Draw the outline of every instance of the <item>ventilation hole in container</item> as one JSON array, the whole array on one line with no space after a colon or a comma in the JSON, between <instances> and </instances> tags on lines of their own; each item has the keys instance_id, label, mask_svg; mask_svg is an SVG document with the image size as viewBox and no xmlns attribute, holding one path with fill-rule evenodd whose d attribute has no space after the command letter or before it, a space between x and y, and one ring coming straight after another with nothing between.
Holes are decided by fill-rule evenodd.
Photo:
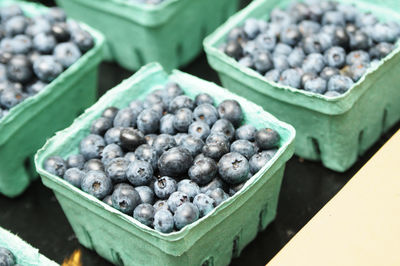
<instances>
[{"instance_id":1,"label":"ventilation hole in container","mask_svg":"<svg viewBox=\"0 0 400 266\"><path fill-rule=\"evenodd\" d=\"M315 138L311 138L311 140L314 150L317 155L318 158L322 157L321 156L321 152L319 144L317 139Z\"/></svg>"},{"instance_id":2,"label":"ventilation hole in container","mask_svg":"<svg viewBox=\"0 0 400 266\"><path fill-rule=\"evenodd\" d=\"M183 51L183 47L182 43L179 43L176 48L176 54L178 62L181 62L182 61Z\"/></svg>"},{"instance_id":3,"label":"ventilation hole in container","mask_svg":"<svg viewBox=\"0 0 400 266\"><path fill-rule=\"evenodd\" d=\"M360 156L363 151L362 147L364 135L364 130L363 130L359 133L358 140L358 152Z\"/></svg>"},{"instance_id":4,"label":"ventilation hole in container","mask_svg":"<svg viewBox=\"0 0 400 266\"><path fill-rule=\"evenodd\" d=\"M120 255L121 254L115 251L116 250L111 249L111 250L113 261L116 265L123 266L124 264L124 263Z\"/></svg>"},{"instance_id":5,"label":"ventilation hole in container","mask_svg":"<svg viewBox=\"0 0 400 266\"><path fill-rule=\"evenodd\" d=\"M142 53L139 49L134 49L134 52L136 56L138 62L140 66L143 66L145 63L144 57Z\"/></svg>"},{"instance_id":6,"label":"ventilation hole in container","mask_svg":"<svg viewBox=\"0 0 400 266\"><path fill-rule=\"evenodd\" d=\"M84 234L84 238L85 236L86 241L85 241L88 246L89 249L95 249L93 243L92 239L90 235L87 230L83 227L82 226L82 231Z\"/></svg>"},{"instance_id":7,"label":"ventilation hole in container","mask_svg":"<svg viewBox=\"0 0 400 266\"><path fill-rule=\"evenodd\" d=\"M214 259L211 255L211 257L209 257L200 265L203 266L213 266L214 264Z\"/></svg>"},{"instance_id":8,"label":"ventilation hole in container","mask_svg":"<svg viewBox=\"0 0 400 266\"><path fill-rule=\"evenodd\" d=\"M232 256L233 257L238 257L239 255L239 243L240 237L238 236L236 236L233 241Z\"/></svg>"},{"instance_id":9,"label":"ventilation hole in container","mask_svg":"<svg viewBox=\"0 0 400 266\"><path fill-rule=\"evenodd\" d=\"M387 121L388 111L385 107L383 114L382 121L382 133L384 133L386 129L387 125Z\"/></svg>"},{"instance_id":10,"label":"ventilation hole in container","mask_svg":"<svg viewBox=\"0 0 400 266\"><path fill-rule=\"evenodd\" d=\"M259 222L258 231L262 231L264 228L265 222L265 218L264 218L266 215L268 211L268 205L264 205L266 206L260 211L259 218Z\"/></svg>"}]
</instances>

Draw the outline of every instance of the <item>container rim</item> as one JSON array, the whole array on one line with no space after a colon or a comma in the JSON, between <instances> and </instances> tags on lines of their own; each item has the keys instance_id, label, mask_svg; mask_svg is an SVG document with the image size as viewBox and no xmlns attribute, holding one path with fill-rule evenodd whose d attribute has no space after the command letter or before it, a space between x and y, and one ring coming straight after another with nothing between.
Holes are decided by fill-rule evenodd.
<instances>
[{"instance_id":1,"label":"container rim","mask_svg":"<svg viewBox=\"0 0 400 266\"><path fill-rule=\"evenodd\" d=\"M58 132L50 139L46 143L35 155L35 164L38 172L44 180L48 179L54 184L74 193L76 197L82 197L98 207L114 214L119 219L129 223L129 227L123 229L132 232L137 229L146 234L168 242L186 241L187 246L190 241L185 238L209 218L219 216L234 203L250 193L254 193L251 189L264 177L263 182L266 182L271 176L275 172L293 155L294 149L295 129L291 126L277 119L255 104L220 87L213 83L205 81L188 74L175 70L170 74L171 79L175 81L181 79L190 79L195 83L199 81L222 91L230 98L238 99L254 112L261 114L265 117L268 122L276 124L277 128L288 136L286 140L282 142L280 147L274 157L257 173L253 175L242 189L229 199L222 203L211 212L197 221L176 232L166 234L159 232L144 225L137 221L132 217L124 214L78 188L73 186L61 178L47 172L43 169L42 164L52 151L45 152L49 150L54 150L63 143L68 143L71 136L70 131L75 127L91 120L88 115L101 106L108 107L106 99L116 94L123 92L125 88L133 86L141 80L154 74L162 72L167 76L162 67L157 63L150 63L142 68L132 76L108 92L98 100L98 102L84 112L81 116L76 119L70 127ZM166 252L171 253L179 251L166 249ZM112 222L110 217L103 217L106 219ZM268 173L269 177L263 176ZM143 236L135 233L139 237Z\"/></svg>"},{"instance_id":2,"label":"container rim","mask_svg":"<svg viewBox=\"0 0 400 266\"><path fill-rule=\"evenodd\" d=\"M9 109L9 113L0 119L0 132L6 129L8 125L22 113L26 109L27 109L34 104L40 101L48 95L54 92L56 87L66 79L70 78L75 73L79 71L80 67L90 62L93 57L101 52L104 46L105 40L104 36L98 31L83 23L78 22L80 26L91 34L95 41L95 45L75 62L61 73L58 77L51 82L40 92L26 99L19 104ZM23 11L32 14L38 15L45 12L50 9L40 4L23 2L18 0L16 1L5 0L0 3L0 7L7 4L15 3L22 7ZM0 134L0 144L2 138Z\"/></svg>"},{"instance_id":3,"label":"container rim","mask_svg":"<svg viewBox=\"0 0 400 266\"><path fill-rule=\"evenodd\" d=\"M226 36L233 28L242 24L248 18L253 17L258 18L261 16L252 16L256 10L263 9L267 0L253 0L249 5L232 16L212 33L204 39L203 45L208 56L213 57L222 62L226 66L222 67L215 66L209 59L209 62L216 70L229 76L228 68L233 71L242 73L261 84L262 83L268 85L268 87L252 86L252 88L263 94L266 94L274 98L296 105L319 112L327 114L340 114L349 110L361 96L365 93L366 89L361 88L365 79L372 75L377 75L382 73L377 72L381 66L396 56L400 56L400 38L395 45L395 49L378 63L369 67L364 75L345 93L337 97L330 97L294 88L269 81L256 71L252 69L240 65L235 59L230 57L220 50L217 46L224 42ZM379 7L371 3L366 4L358 0L355 4L364 8L373 6L374 8L388 12L392 15L391 18L400 22L400 14L394 10L389 10L385 7ZM347 1L339 0L339 2L345 2ZM282 94L287 94L286 98Z\"/></svg>"}]
</instances>

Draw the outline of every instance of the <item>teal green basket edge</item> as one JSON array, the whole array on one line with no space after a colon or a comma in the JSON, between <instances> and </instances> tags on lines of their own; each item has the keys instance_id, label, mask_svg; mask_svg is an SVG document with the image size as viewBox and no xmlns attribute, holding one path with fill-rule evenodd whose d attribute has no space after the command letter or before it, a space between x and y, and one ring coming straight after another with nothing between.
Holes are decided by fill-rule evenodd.
<instances>
[{"instance_id":1,"label":"teal green basket edge","mask_svg":"<svg viewBox=\"0 0 400 266\"><path fill-rule=\"evenodd\" d=\"M178 256L182 254L187 248L195 244L197 239L203 236L208 231L204 225L211 220L220 222L224 219L220 214L228 215L226 211L234 204L239 202L244 203L243 199L251 196L253 187L256 187L262 177L264 183L291 158L294 152L294 144L295 132L294 128L287 124L278 120L254 104L223 89L224 93L229 96L240 100L250 106L255 107L255 111L266 115L266 119L283 133L286 134L286 138L283 142L281 147L278 151L276 156L255 175L251 179L241 191L229 199L205 217L177 232L169 234L163 234L149 228L141 224L131 217L125 215L68 183L56 176L48 173L43 169L42 165L45 159L56 152L61 144L68 147L68 139L72 139L78 131L77 127L86 126L88 120L93 120L97 115L99 107L106 108L108 103L107 99L122 92L126 86L132 86L144 77L158 74L167 77L167 75L158 63L152 63L144 67L140 70L132 77L106 93L97 103L85 111L85 113L78 117L70 127L62 131L56 133L56 135L47 141L45 145L39 150L35 156L35 164L38 172L41 176L42 180L45 185L71 199L78 197L86 201L85 204L94 205L99 208L98 215L102 216L101 210L107 210L108 217L102 217L121 226L128 226L123 229L140 237L147 242L149 237L152 237L154 243L158 239L168 242L173 242L175 248L162 247L164 252ZM191 76L175 70L171 76L172 80L185 76L197 81L201 80ZM196 230L200 225L205 232L200 233ZM200 81L215 87L215 84L208 82Z\"/></svg>"},{"instance_id":2,"label":"teal green basket edge","mask_svg":"<svg viewBox=\"0 0 400 266\"><path fill-rule=\"evenodd\" d=\"M17 236L6 230L0 227L0 246L9 249L13 253L16 258L16 262L21 265L26 266L38 266L36 265L45 266L53 266L60 265L55 262L49 259L43 255L39 253L39 250L33 247Z\"/></svg>"},{"instance_id":3,"label":"teal green basket edge","mask_svg":"<svg viewBox=\"0 0 400 266\"><path fill-rule=\"evenodd\" d=\"M105 38L100 32L85 24L79 24L95 38L95 46L87 52L72 65L63 72L40 92L33 96L28 98L16 106L10 109L8 114L0 119L0 144L8 140L12 135L14 131L10 129L9 124L16 119L31 106L39 102L50 94L57 93L57 86L62 83L80 69L82 65L94 65L100 62L102 57L97 55L102 54L105 43ZM8 0L3 0L0 5L4 5L8 4L17 3L22 5L24 9L28 9L28 12L40 13L49 9L42 5L34 3L29 3L24 1Z\"/></svg>"},{"instance_id":4,"label":"teal green basket edge","mask_svg":"<svg viewBox=\"0 0 400 266\"><path fill-rule=\"evenodd\" d=\"M219 27L211 34L205 38L203 44L209 64L216 70L229 76L234 72L239 73L247 78L252 79L257 85L251 87L259 92L279 100L325 114L332 115L338 115L347 112L367 90L363 89L360 85L369 77L373 75L381 75L378 70L384 63L389 63L400 54L400 44L386 57L378 64L369 68L366 74L349 90L344 94L338 97L332 98L317 94L281 85L267 80L260 74L254 70L240 65L236 60L228 56L216 47L224 42L226 36L233 27L243 24L244 20L249 17L254 17L253 14L257 14L257 17L267 17L259 14L262 10L261 6L265 4L266 0L254 0L248 6L229 18L224 24ZM385 7L381 7L374 5L372 0L372 4L361 3L361 8L369 10L374 9L374 13L381 12L386 12L390 18L400 22L400 14L394 10L389 10ZM275 1L277 6L281 6L280 1ZM342 2L351 2L349 1L339 1Z\"/></svg>"}]
</instances>

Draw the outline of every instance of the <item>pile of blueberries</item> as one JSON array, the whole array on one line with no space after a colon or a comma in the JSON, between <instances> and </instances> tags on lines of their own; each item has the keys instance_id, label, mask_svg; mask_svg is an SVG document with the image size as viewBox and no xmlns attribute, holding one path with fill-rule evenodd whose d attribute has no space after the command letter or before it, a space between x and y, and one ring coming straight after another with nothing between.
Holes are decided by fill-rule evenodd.
<instances>
[{"instance_id":1,"label":"pile of blueberries","mask_svg":"<svg viewBox=\"0 0 400 266\"><path fill-rule=\"evenodd\" d=\"M20 103L25 99L34 95L41 91L45 86L53 80L82 56L86 52L94 46L94 39L88 32L81 28L77 22L70 20L66 22L66 16L63 10L59 8L50 8L45 14L31 18L26 16L21 8L17 5L9 5L11 6L0 7L0 112L0 118L6 115L9 109Z\"/></svg>"},{"instance_id":2,"label":"pile of blueberries","mask_svg":"<svg viewBox=\"0 0 400 266\"><path fill-rule=\"evenodd\" d=\"M8 266L12 266L16 265L15 258L13 254L10 250L3 247L0 247L0 265Z\"/></svg>"},{"instance_id":3,"label":"pile of blueberries","mask_svg":"<svg viewBox=\"0 0 400 266\"><path fill-rule=\"evenodd\" d=\"M269 128L256 129L253 125L242 125L243 113L240 104L234 100L225 100L216 107L211 96L204 93L197 95L194 100L185 95L178 83L168 82L163 89L158 89L147 95L144 101L134 100L125 108L108 107L103 111L102 116L92 122L89 135L82 139L79 146L79 154L70 155L66 160L58 156L50 156L44 163L44 170L63 178L73 185L92 195L126 214L131 215L142 223L164 233L168 233L180 229L206 215L222 202L242 188L246 181L261 169L274 155L279 147L280 137L278 132Z\"/></svg>"},{"instance_id":4,"label":"pile of blueberries","mask_svg":"<svg viewBox=\"0 0 400 266\"><path fill-rule=\"evenodd\" d=\"M252 18L247 19L242 26L232 29L227 37L227 41L222 48L226 54L236 59L241 65L254 69L270 81L295 88L332 97L336 97L348 91L364 74L370 65L378 62L393 50L396 42L400 36L400 25L395 22L380 22L372 13L363 13L353 5L331 1L323 1L310 0L303 2L294 2L285 10L274 8L269 15L269 22Z\"/></svg>"}]
</instances>

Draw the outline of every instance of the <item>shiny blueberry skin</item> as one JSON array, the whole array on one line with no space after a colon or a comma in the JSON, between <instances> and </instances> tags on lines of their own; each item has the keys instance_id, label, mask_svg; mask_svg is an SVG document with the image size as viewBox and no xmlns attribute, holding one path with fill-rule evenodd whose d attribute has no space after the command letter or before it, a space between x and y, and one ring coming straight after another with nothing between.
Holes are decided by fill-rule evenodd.
<instances>
[{"instance_id":1,"label":"shiny blueberry skin","mask_svg":"<svg viewBox=\"0 0 400 266\"><path fill-rule=\"evenodd\" d=\"M110 178L106 176L104 172L100 171L90 171L88 172L87 172L84 178L83 178L81 186L82 190L99 199L102 199L110 193L112 189L112 183Z\"/></svg>"},{"instance_id":2,"label":"shiny blueberry skin","mask_svg":"<svg viewBox=\"0 0 400 266\"><path fill-rule=\"evenodd\" d=\"M264 128L258 130L255 135L255 141L260 149L265 150L270 149L275 147L279 144L280 138L280 136L278 132L270 128Z\"/></svg>"},{"instance_id":3,"label":"shiny blueberry skin","mask_svg":"<svg viewBox=\"0 0 400 266\"><path fill-rule=\"evenodd\" d=\"M139 160L145 161L151 164L151 165L154 171L155 170L157 169L157 160L158 158L157 153L154 148L147 144L142 144L136 149L135 153L135 157Z\"/></svg>"},{"instance_id":4,"label":"shiny blueberry skin","mask_svg":"<svg viewBox=\"0 0 400 266\"><path fill-rule=\"evenodd\" d=\"M249 159L250 172L253 174L257 173L263 166L269 162L276 152L276 150L266 150L268 151L264 151L257 153L251 157L250 161Z\"/></svg>"},{"instance_id":5,"label":"shiny blueberry skin","mask_svg":"<svg viewBox=\"0 0 400 266\"><path fill-rule=\"evenodd\" d=\"M133 217L141 223L145 225L150 226L153 224L155 212L154 208L151 204L145 203L141 203L143 204L140 204L135 208L133 213Z\"/></svg>"},{"instance_id":6,"label":"shiny blueberry skin","mask_svg":"<svg viewBox=\"0 0 400 266\"><path fill-rule=\"evenodd\" d=\"M218 119L214 124L211 129L211 133L221 133L225 135L228 139L229 141L233 140L235 133L235 129L232 123L229 121L225 119Z\"/></svg>"},{"instance_id":7,"label":"shiny blueberry skin","mask_svg":"<svg viewBox=\"0 0 400 266\"><path fill-rule=\"evenodd\" d=\"M71 40L75 43L82 53L84 53L88 51L93 47L94 47L94 40L92 36L86 31L81 29L72 33Z\"/></svg>"},{"instance_id":8,"label":"shiny blueberry skin","mask_svg":"<svg viewBox=\"0 0 400 266\"><path fill-rule=\"evenodd\" d=\"M319 94L324 94L327 90L327 82L325 79L318 77L317 78L308 80L304 85L304 90Z\"/></svg>"},{"instance_id":9,"label":"shiny blueberry skin","mask_svg":"<svg viewBox=\"0 0 400 266\"><path fill-rule=\"evenodd\" d=\"M267 51L256 51L256 53L253 58L254 58L254 65L256 70L261 73L265 73L271 69L273 68L273 64L272 55Z\"/></svg>"},{"instance_id":10,"label":"shiny blueberry skin","mask_svg":"<svg viewBox=\"0 0 400 266\"><path fill-rule=\"evenodd\" d=\"M195 102L196 106L198 106L202 104L207 104L205 103L213 105L214 104L214 100L209 94L205 93L202 93L198 94L195 98Z\"/></svg>"},{"instance_id":11,"label":"shiny blueberry skin","mask_svg":"<svg viewBox=\"0 0 400 266\"><path fill-rule=\"evenodd\" d=\"M167 201L168 206L169 210L173 213L175 213L178 207L182 205L182 204L186 202L190 202L189 196L186 194L180 191L174 191L170 196Z\"/></svg>"},{"instance_id":12,"label":"shiny blueberry skin","mask_svg":"<svg viewBox=\"0 0 400 266\"><path fill-rule=\"evenodd\" d=\"M152 109L144 109L139 115L137 119L137 128L142 132L145 134L155 133L159 130L160 122L160 117L158 113Z\"/></svg>"},{"instance_id":13,"label":"shiny blueberry skin","mask_svg":"<svg viewBox=\"0 0 400 266\"><path fill-rule=\"evenodd\" d=\"M14 55L16 56L12 57L10 61L8 62L6 70L7 70L7 76L9 80L16 82L23 83L23 84L28 82L32 79L33 75L31 64L29 60L26 56L22 55Z\"/></svg>"},{"instance_id":14,"label":"shiny blueberry skin","mask_svg":"<svg viewBox=\"0 0 400 266\"><path fill-rule=\"evenodd\" d=\"M131 128L123 128L120 133L120 143L121 147L127 151L135 151L136 148L141 145L145 143L145 139L144 135L141 131Z\"/></svg>"},{"instance_id":15,"label":"shiny blueberry skin","mask_svg":"<svg viewBox=\"0 0 400 266\"><path fill-rule=\"evenodd\" d=\"M102 116L103 117L109 119L113 121L119 111L120 110L116 107L111 106L107 108L103 111Z\"/></svg>"},{"instance_id":16,"label":"shiny blueberry skin","mask_svg":"<svg viewBox=\"0 0 400 266\"><path fill-rule=\"evenodd\" d=\"M198 184L195 182L189 179L182 179L177 185L177 191L183 192L185 194L189 197L190 201L193 201L194 197L201 192Z\"/></svg>"},{"instance_id":17,"label":"shiny blueberry skin","mask_svg":"<svg viewBox=\"0 0 400 266\"><path fill-rule=\"evenodd\" d=\"M137 160L135 161L130 163L127 172L127 177L130 183L134 185L135 186L141 186L149 184L153 177L153 169L150 163L149 163L145 161Z\"/></svg>"},{"instance_id":18,"label":"shiny blueberry skin","mask_svg":"<svg viewBox=\"0 0 400 266\"><path fill-rule=\"evenodd\" d=\"M107 144L111 144L114 143L120 145L120 136L122 128L123 127L112 127L106 131L104 135L104 139Z\"/></svg>"},{"instance_id":19,"label":"shiny blueberry skin","mask_svg":"<svg viewBox=\"0 0 400 266\"><path fill-rule=\"evenodd\" d=\"M188 170L192 164L193 158L188 150L182 147L175 147L163 153L160 157L158 161L158 168L162 176L163 175L175 177L180 176L187 173Z\"/></svg>"},{"instance_id":20,"label":"shiny blueberry skin","mask_svg":"<svg viewBox=\"0 0 400 266\"><path fill-rule=\"evenodd\" d=\"M81 186L82 181L85 175L85 172L77 168L70 168L66 170L64 175L63 178L68 182L74 186L80 188Z\"/></svg>"},{"instance_id":21,"label":"shiny blueberry skin","mask_svg":"<svg viewBox=\"0 0 400 266\"><path fill-rule=\"evenodd\" d=\"M214 188L216 189L209 190L205 192L207 196L208 196L214 200L215 202L215 206L217 206L221 204L221 203L229 198L229 195L221 188Z\"/></svg>"},{"instance_id":22,"label":"shiny blueberry skin","mask_svg":"<svg viewBox=\"0 0 400 266\"><path fill-rule=\"evenodd\" d=\"M168 199L171 194L177 190L177 184L175 180L174 179L167 176L163 176L154 183L154 191L157 197L161 199Z\"/></svg>"},{"instance_id":23,"label":"shiny blueberry skin","mask_svg":"<svg viewBox=\"0 0 400 266\"><path fill-rule=\"evenodd\" d=\"M91 159L87 161L86 161L84 165L83 169L85 172L94 171L104 171L104 165L101 161L100 159Z\"/></svg>"},{"instance_id":24,"label":"shiny blueberry skin","mask_svg":"<svg viewBox=\"0 0 400 266\"><path fill-rule=\"evenodd\" d=\"M189 168L188 174L191 180L192 180L198 184L203 185L205 185L212 181L217 173L218 169L216 162L213 159L206 157L195 160L194 164Z\"/></svg>"},{"instance_id":25,"label":"shiny blueberry skin","mask_svg":"<svg viewBox=\"0 0 400 266\"><path fill-rule=\"evenodd\" d=\"M135 189L139 194L141 201L141 202L151 204L155 203L154 202L154 193L152 189L148 186L137 186L139 187L135 187Z\"/></svg>"},{"instance_id":26,"label":"shiny blueberry skin","mask_svg":"<svg viewBox=\"0 0 400 266\"><path fill-rule=\"evenodd\" d=\"M56 45L54 49L53 54L56 60L65 68L67 68L77 61L81 56L82 55L77 45L71 42L67 42L65 43L61 43Z\"/></svg>"},{"instance_id":27,"label":"shiny blueberry skin","mask_svg":"<svg viewBox=\"0 0 400 266\"><path fill-rule=\"evenodd\" d=\"M203 154L207 157L209 157L215 160L216 160L220 159L223 155L229 152L229 143L227 140L226 142L222 141L216 141L218 142L213 142L207 143L203 146L202 151Z\"/></svg>"},{"instance_id":28,"label":"shiny blueberry skin","mask_svg":"<svg viewBox=\"0 0 400 266\"><path fill-rule=\"evenodd\" d=\"M170 211L163 209L161 209L156 212L154 216L154 221L153 226L154 224L154 229L160 232L165 233L169 233L173 231L174 227L174 219L172 214Z\"/></svg>"},{"instance_id":29,"label":"shiny blueberry skin","mask_svg":"<svg viewBox=\"0 0 400 266\"><path fill-rule=\"evenodd\" d=\"M350 35L350 39L349 44L351 49L354 50L358 50L360 49L365 50L369 48L370 46L371 40L367 34L359 30L355 32L356 33Z\"/></svg>"},{"instance_id":30,"label":"shiny blueberry skin","mask_svg":"<svg viewBox=\"0 0 400 266\"><path fill-rule=\"evenodd\" d=\"M256 148L254 144L247 140L237 140L233 142L230 147L230 152L235 152L239 153L248 159L250 159L256 152Z\"/></svg>"},{"instance_id":31,"label":"shiny blueberry skin","mask_svg":"<svg viewBox=\"0 0 400 266\"><path fill-rule=\"evenodd\" d=\"M193 203L199 210L199 216L202 217L206 215L214 209L215 204L215 200L205 194L201 193L197 195L196 195L193 201Z\"/></svg>"},{"instance_id":32,"label":"shiny blueberry skin","mask_svg":"<svg viewBox=\"0 0 400 266\"><path fill-rule=\"evenodd\" d=\"M288 69L284 71L283 71L281 75L281 77L279 81L282 85L289 86L295 88L300 88L301 82L301 75L298 70L294 69Z\"/></svg>"},{"instance_id":33,"label":"shiny blueberry skin","mask_svg":"<svg viewBox=\"0 0 400 266\"><path fill-rule=\"evenodd\" d=\"M132 186L124 183L122 183L117 187L116 187L112 193L111 197L112 201L112 206L116 209L126 214L132 214L133 211L141 202L139 194Z\"/></svg>"},{"instance_id":34,"label":"shiny blueberry skin","mask_svg":"<svg viewBox=\"0 0 400 266\"><path fill-rule=\"evenodd\" d=\"M197 121L202 121L206 123L210 126L211 126L217 121L219 117L217 109L212 105L208 103L206 103L204 104L199 105L194 109L193 113L194 119Z\"/></svg>"},{"instance_id":35,"label":"shiny blueberry skin","mask_svg":"<svg viewBox=\"0 0 400 266\"><path fill-rule=\"evenodd\" d=\"M103 135L107 132L106 131L112 127L112 120L102 117L100 117L98 118L92 122L91 128L91 132L92 134Z\"/></svg>"},{"instance_id":36,"label":"shiny blueberry skin","mask_svg":"<svg viewBox=\"0 0 400 266\"><path fill-rule=\"evenodd\" d=\"M175 129L179 132L187 132L190 125L193 121L194 118L191 110L187 108L182 108L178 110L175 113L173 124Z\"/></svg>"},{"instance_id":37,"label":"shiny blueberry skin","mask_svg":"<svg viewBox=\"0 0 400 266\"><path fill-rule=\"evenodd\" d=\"M194 204L187 202L178 207L174 215L174 219L175 227L179 230L186 226L187 225L192 223L198 220L199 218L199 210Z\"/></svg>"},{"instance_id":38,"label":"shiny blueberry skin","mask_svg":"<svg viewBox=\"0 0 400 266\"><path fill-rule=\"evenodd\" d=\"M90 134L81 140L79 148L80 152L85 158L86 159L100 158L102 152L105 146L105 142L103 138L102 137L98 135Z\"/></svg>"},{"instance_id":39,"label":"shiny blueberry skin","mask_svg":"<svg viewBox=\"0 0 400 266\"><path fill-rule=\"evenodd\" d=\"M51 32L57 40L59 42L65 42L69 40L70 38L70 32L68 28L68 25L64 22L57 22L59 23L54 23L51 28Z\"/></svg>"},{"instance_id":40,"label":"shiny blueberry skin","mask_svg":"<svg viewBox=\"0 0 400 266\"><path fill-rule=\"evenodd\" d=\"M241 183L246 180L249 172L249 164L247 159L242 155L236 152L231 152L226 154L219 160L218 164L218 168L219 174L222 179L229 184L236 184Z\"/></svg>"},{"instance_id":41,"label":"shiny blueberry skin","mask_svg":"<svg viewBox=\"0 0 400 266\"><path fill-rule=\"evenodd\" d=\"M194 101L187 96L185 95L181 95L176 97L170 102L170 103L168 108L169 112L174 114L177 110L184 108L186 108L192 110L193 110L195 106Z\"/></svg>"},{"instance_id":42,"label":"shiny blueberry skin","mask_svg":"<svg viewBox=\"0 0 400 266\"><path fill-rule=\"evenodd\" d=\"M189 135L204 140L207 138L210 133L210 128L208 124L202 121L196 121L189 125L188 131Z\"/></svg>"},{"instance_id":43,"label":"shiny blueberry skin","mask_svg":"<svg viewBox=\"0 0 400 266\"><path fill-rule=\"evenodd\" d=\"M236 130L235 135L236 139L241 139L250 141L254 141L254 137L257 130L253 125L251 125L247 124L240 127Z\"/></svg>"},{"instance_id":44,"label":"shiny blueberry skin","mask_svg":"<svg viewBox=\"0 0 400 266\"><path fill-rule=\"evenodd\" d=\"M125 108L120 110L119 110L113 120L113 123L114 127L126 127L135 126L136 124L136 118L131 109L129 108Z\"/></svg>"},{"instance_id":45,"label":"shiny blueberry skin","mask_svg":"<svg viewBox=\"0 0 400 266\"><path fill-rule=\"evenodd\" d=\"M194 157L200 153L201 153L204 144L203 140L192 136L193 135L188 135L187 137L183 139L180 146L186 149L190 152L191 156Z\"/></svg>"},{"instance_id":46,"label":"shiny blueberry skin","mask_svg":"<svg viewBox=\"0 0 400 266\"><path fill-rule=\"evenodd\" d=\"M241 46L238 42L233 41L229 41L225 46L224 51L227 55L236 59L238 59L241 57L243 50Z\"/></svg>"},{"instance_id":47,"label":"shiny blueberry skin","mask_svg":"<svg viewBox=\"0 0 400 266\"><path fill-rule=\"evenodd\" d=\"M63 177L64 174L67 168L65 161L59 156L53 156L48 158L47 158L43 166L46 171L54 175L61 177Z\"/></svg>"},{"instance_id":48,"label":"shiny blueberry skin","mask_svg":"<svg viewBox=\"0 0 400 266\"><path fill-rule=\"evenodd\" d=\"M33 71L38 78L44 82L49 82L53 81L56 77L62 73L63 69L62 65L58 62L57 62L53 56L47 55L45 56L40 56L33 64Z\"/></svg>"},{"instance_id":49,"label":"shiny blueberry skin","mask_svg":"<svg viewBox=\"0 0 400 266\"><path fill-rule=\"evenodd\" d=\"M73 154L75 155L71 155L67 158L66 163L68 168L75 168L82 169L84 165L85 161L83 155L79 154Z\"/></svg>"},{"instance_id":50,"label":"shiny blueberry skin","mask_svg":"<svg viewBox=\"0 0 400 266\"><path fill-rule=\"evenodd\" d=\"M176 134L176 130L174 126L174 122L175 116L172 114L167 114L163 116L160 121L160 133L165 134L173 135Z\"/></svg>"},{"instance_id":51,"label":"shiny blueberry skin","mask_svg":"<svg viewBox=\"0 0 400 266\"><path fill-rule=\"evenodd\" d=\"M328 82L328 90L331 91L336 91L340 93L344 93L350 89L353 85L354 83L352 79L346 76L339 75L335 75L330 78Z\"/></svg>"},{"instance_id":52,"label":"shiny blueberry skin","mask_svg":"<svg viewBox=\"0 0 400 266\"><path fill-rule=\"evenodd\" d=\"M236 127L240 125L242 121L243 117L243 113L240 104L235 100L225 100L219 104L218 107L218 113L221 119L225 119L231 122Z\"/></svg>"},{"instance_id":53,"label":"shiny blueberry skin","mask_svg":"<svg viewBox=\"0 0 400 266\"><path fill-rule=\"evenodd\" d=\"M158 156L161 156L162 153L172 148L177 146L177 144L173 136L172 136L168 134L161 134L157 136L153 142L152 146L153 148L156 152Z\"/></svg>"}]
</instances>

